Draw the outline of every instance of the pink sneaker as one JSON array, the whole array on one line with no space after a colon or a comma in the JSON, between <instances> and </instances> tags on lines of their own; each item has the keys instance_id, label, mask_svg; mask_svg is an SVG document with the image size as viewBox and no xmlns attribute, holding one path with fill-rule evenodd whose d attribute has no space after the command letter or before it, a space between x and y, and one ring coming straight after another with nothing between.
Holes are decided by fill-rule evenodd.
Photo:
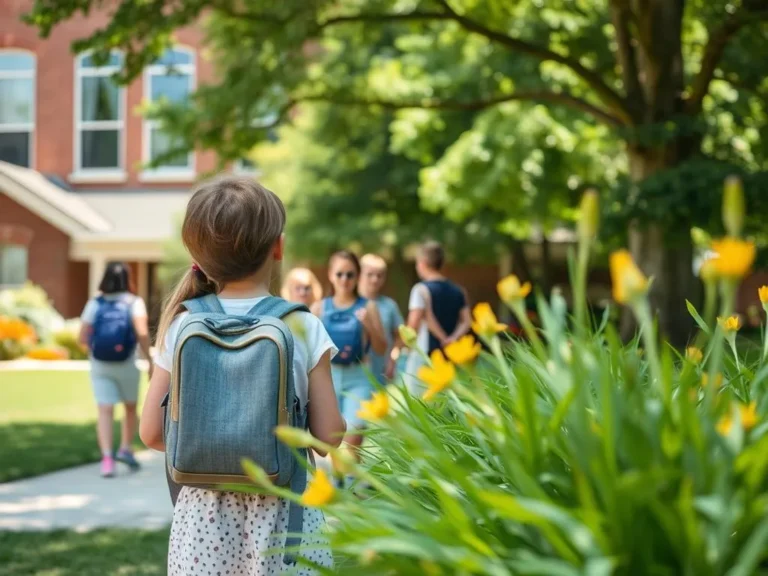
<instances>
[{"instance_id":1,"label":"pink sneaker","mask_svg":"<svg viewBox=\"0 0 768 576\"><path fill-rule=\"evenodd\" d=\"M110 478L114 477L115 473L115 463L114 459L110 456L103 456L101 463L101 476L104 478Z\"/></svg>"}]
</instances>

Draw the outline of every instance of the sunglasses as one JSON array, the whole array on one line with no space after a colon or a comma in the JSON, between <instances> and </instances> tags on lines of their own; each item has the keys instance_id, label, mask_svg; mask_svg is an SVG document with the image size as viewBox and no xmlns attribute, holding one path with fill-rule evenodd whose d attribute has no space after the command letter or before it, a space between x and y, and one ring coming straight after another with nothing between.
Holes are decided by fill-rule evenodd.
<instances>
[{"instance_id":1,"label":"sunglasses","mask_svg":"<svg viewBox=\"0 0 768 576\"><path fill-rule=\"evenodd\" d=\"M342 279L351 280L355 278L357 273L353 272L337 272L335 275L337 279L341 280Z\"/></svg>"}]
</instances>

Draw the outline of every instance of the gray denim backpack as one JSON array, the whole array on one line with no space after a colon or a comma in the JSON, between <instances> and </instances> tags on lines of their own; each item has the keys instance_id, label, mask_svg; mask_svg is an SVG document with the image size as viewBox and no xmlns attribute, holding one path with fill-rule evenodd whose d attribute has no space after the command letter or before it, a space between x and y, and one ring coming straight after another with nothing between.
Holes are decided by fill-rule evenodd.
<instances>
[{"instance_id":1,"label":"gray denim backpack","mask_svg":"<svg viewBox=\"0 0 768 576\"><path fill-rule=\"evenodd\" d=\"M306 486L306 471L290 449L276 438L273 430L278 424L306 428L306 414L295 392L293 370L294 338L282 318L295 311L309 311L304 305L289 303L277 297L265 297L243 316L227 315L215 294L183 302L189 314L181 323L175 349L169 395L167 399L164 433L168 479L174 501L181 485L218 490L222 484L254 487L241 467L241 458L249 458L265 470L273 483L301 494ZM297 548L301 540L303 509L298 504L290 503L287 548ZM285 554L285 562L293 563L294 554ZM305 458L306 451L299 452Z\"/></svg>"}]
</instances>

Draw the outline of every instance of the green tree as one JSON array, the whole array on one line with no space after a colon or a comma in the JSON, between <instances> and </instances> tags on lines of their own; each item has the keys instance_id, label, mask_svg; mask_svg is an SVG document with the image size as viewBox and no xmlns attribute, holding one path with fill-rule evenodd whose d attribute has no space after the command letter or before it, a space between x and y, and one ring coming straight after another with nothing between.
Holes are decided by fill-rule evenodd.
<instances>
[{"instance_id":1,"label":"green tree","mask_svg":"<svg viewBox=\"0 0 768 576\"><path fill-rule=\"evenodd\" d=\"M405 0L284 0L278 3L261 0L178 0L174 2L121 0L108 26L74 45L76 50L94 49L103 56L114 48L126 51L123 79L133 78L169 44L175 29L206 17L209 47L218 67L220 81L200 88L189 108L158 111L186 142L218 150L224 160L237 157L264 136L269 125L253 123L270 111L277 111L275 125L285 119L298 102L324 102L360 110L396 111L405 109L478 112L475 123L486 137L499 127L486 114L503 114L512 103L536 103L547 108L552 119L581 135L576 122L605 127L607 139L620 143L628 175L616 202L630 207L629 244L646 273L655 276L653 300L663 329L679 340L688 332L683 298L694 290L691 260L693 247L687 229L708 211L716 188L714 182L698 180L706 189L695 188L683 179L693 166L705 166L701 153L751 169L766 167L760 138L765 131L766 68L768 0ZM46 35L62 21L102 3L95 0L37 0L29 19ZM423 172L425 198L432 203L443 185L430 182L433 172ZM444 161L436 157L437 169L449 170L449 148ZM504 193L506 180L500 176L493 197ZM360 46L378 46L374 54L354 52ZM543 196L529 192L529 196L546 206Z\"/></svg>"}]
</instances>

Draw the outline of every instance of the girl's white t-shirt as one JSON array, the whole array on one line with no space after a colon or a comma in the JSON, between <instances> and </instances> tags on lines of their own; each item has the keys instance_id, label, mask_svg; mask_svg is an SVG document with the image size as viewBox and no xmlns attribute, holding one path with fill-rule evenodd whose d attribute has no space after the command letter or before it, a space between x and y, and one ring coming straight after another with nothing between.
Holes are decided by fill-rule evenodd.
<instances>
[{"instance_id":1,"label":"girl's white t-shirt","mask_svg":"<svg viewBox=\"0 0 768 576\"><path fill-rule=\"evenodd\" d=\"M308 399L309 374L326 352L330 351L332 357L336 355L337 350L319 318L307 312L298 312L285 319L294 337L294 357L293 361L294 377L294 384L297 395L303 405L307 405ZM172 370L174 353L182 320L188 313L184 312L174 319L164 339L164 344L155 355L155 365L169 372ZM219 300L225 312L231 315L244 315L255 305L265 297L242 299L232 299L220 298Z\"/></svg>"}]
</instances>

